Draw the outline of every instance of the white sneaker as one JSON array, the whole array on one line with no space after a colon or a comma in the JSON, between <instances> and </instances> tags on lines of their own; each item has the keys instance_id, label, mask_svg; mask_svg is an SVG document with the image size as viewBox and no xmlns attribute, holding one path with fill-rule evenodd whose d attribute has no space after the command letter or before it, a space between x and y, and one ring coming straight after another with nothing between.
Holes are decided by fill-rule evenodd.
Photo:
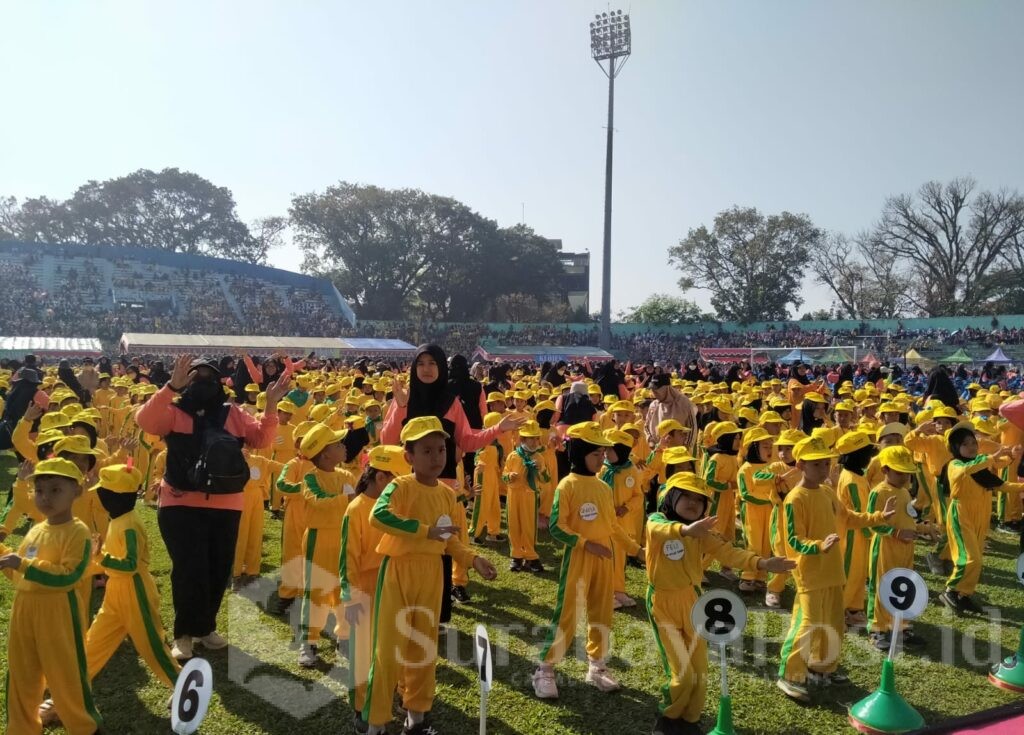
<instances>
[{"instance_id":1,"label":"white sneaker","mask_svg":"<svg viewBox=\"0 0 1024 735\"><path fill-rule=\"evenodd\" d=\"M557 699L559 695L553 670L538 668L532 676L532 681L535 694L538 698L545 699Z\"/></svg>"},{"instance_id":2,"label":"white sneaker","mask_svg":"<svg viewBox=\"0 0 1024 735\"><path fill-rule=\"evenodd\" d=\"M193 658L193 639L189 636L175 639L171 652L173 657L179 661L187 660Z\"/></svg>"},{"instance_id":3,"label":"white sneaker","mask_svg":"<svg viewBox=\"0 0 1024 735\"><path fill-rule=\"evenodd\" d=\"M210 650L217 650L222 649L228 646L228 642L214 630L209 635L194 639L206 648Z\"/></svg>"},{"instance_id":4,"label":"white sneaker","mask_svg":"<svg viewBox=\"0 0 1024 735\"><path fill-rule=\"evenodd\" d=\"M319 660L318 653L316 646L311 644L303 644L300 649L300 652L298 658L298 665L304 668L312 668L316 666Z\"/></svg>"},{"instance_id":5,"label":"white sneaker","mask_svg":"<svg viewBox=\"0 0 1024 735\"><path fill-rule=\"evenodd\" d=\"M618 690L620 687L619 683L615 680L602 662L591 661L585 679L586 682L594 686L600 691L605 692L612 692Z\"/></svg>"},{"instance_id":6,"label":"white sneaker","mask_svg":"<svg viewBox=\"0 0 1024 735\"><path fill-rule=\"evenodd\" d=\"M765 605L770 608L775 609L781 608L781 600L779 594L772 592L767 592L765 596Z\"/></svg>"}]
</instances>

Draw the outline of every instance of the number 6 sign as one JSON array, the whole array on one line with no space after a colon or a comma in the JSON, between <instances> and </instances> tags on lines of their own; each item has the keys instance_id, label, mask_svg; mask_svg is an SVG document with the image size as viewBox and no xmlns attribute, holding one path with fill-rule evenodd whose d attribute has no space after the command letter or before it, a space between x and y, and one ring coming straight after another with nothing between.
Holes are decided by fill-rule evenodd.
<instances>
[{"instance_id":1,"label":"number 6 sign","mask_svg":"<svg viewBox=\"0 0 1024 735\"><path fill-rule=\"evenodd\" d=\"M206 659L194 658L187 663L178 676L171 706L171 721L172 731L177 735L190 735L196 732L206 715L212 693L213 681L212 669Z\"/></svg>"}]
</instances>

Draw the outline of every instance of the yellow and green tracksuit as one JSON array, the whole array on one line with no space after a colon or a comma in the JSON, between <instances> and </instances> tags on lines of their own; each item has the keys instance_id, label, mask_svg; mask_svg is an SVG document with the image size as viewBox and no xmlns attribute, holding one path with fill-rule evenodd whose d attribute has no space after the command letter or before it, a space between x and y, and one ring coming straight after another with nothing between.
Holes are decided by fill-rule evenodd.
<instances>
[{"instance_id":1,"label":"yellow and green tracksuit","mask_svg":"<svg viewBox=\"0 0 1024 735\"><path fill-rule=\"evenodd\" d=\"M646 606L661 661L665 680L660 689L659 711L664 717L696 723L699 719L705 702L707 682L707 657L705 641L694 631L691 620L692 608L701 593L700 586L703 575L702 557L709 555L719 560L722 564L747 571L756 567L760 558L754 553L731 546L720 536L713 533L702 539L680 536L683 524L669 520L660 512L648 517L647 528L646 560L649 584L646 596Z\"/></svg>"},{"instance_id":2,"label":"yellow and green tracksuit","mask_svg":"<svg viewBox=\"0 0 1024 735\"><path fill-rule=\"evenodd\" d=\"M510 555L512 559L535 560L539 558L536 551L537 523L541 486L548 478L546 468L542 467L540 450L531 452L520 445L506 460L502 479L508 487L508 497L506 505L508 516L508 531L510 546ZM510 478L515 473L516 479Z\"/></svg>"},{"instance_id":3,"label":"yellow and green tracksuit","mask_svg":"<svg viewBox=\"0 0 1024 735\"><path fill-rule=\"evenodd\" d=\"M590 660L602 660L607 656L613 608L614 559L600 557L585 550L585 542L595 542L614 550L615 545L622 545L628 556L639 552L639 545L629 537L617 521L612 495L607 485L596 477L571 473L561 480L556 489L549 529L554 540L564 546L556 604L549 633L541 647L539 657L544 663L555 664L561 661L576 631L579 599L586 605L588 624L586 649Z\"/></svg>"},{"instance_id":4,"label":"yellow and green tracksuit","mask_svg":"<svg viewBox=\"0 0 1024 735\"><path fill-rule=\"evenodd\" d=\"M461 509L461 514L458 518L454 519L459 528L458 538L465 545L469 545L469 525L466 519L466 512L469 502L469 492L466 487L466 481L464 469L461 462L456 462L456 472L455 487L451 488ZM453 559L451 580L452 586L467 586L469 582L469 569L458 560Z\"/></svg>"},{"instance_id":5,"label":"yellow and green tracksuit","mask_svg":"<svg viewBox=\"0 0 1024 735\"><path fill-rule=\"evenodd\" d=\"M781 650L779 676L793 682L804 683L808 669L821 673L830 673L836 670L841 653L842 638L845 631L843 600L845 576L840 545L835 545L827 553L820 548L825 538L838 532L841 523L847 528L858 528L885 523L881 513L856 513L847 509L828 487L808 488L801 483L786 495L782 508L786 534L786 555L798 563L793 572L797 591L790 628Z\"/></svg>"},{"instance_id":6,"label":"yellow and green tracksuit","mask_svg":"<svg viewBox=\"0 0 1024 735\"><path fill-rule=\"evenodd\" d=\"M340 573L341 600L345 607L361 605L363 612L358 624L351 628L349 640L349 691L350 703L356 712L362 712L366 699L366 689L372 656L372 622L374 610L374 596L380 567L384 557L376 551L384 532L370 524L370 516L376 500L359 494L349 504L343 520L341 536Z\"/></svg>"},{"instance_id":7,"label":"yellow and green tracksuit","mask_svg":"<svg viewBox=\"0 0 1024 735\"><path fill-rule=\"evenodd\" d=\"M709 515L717 517L715 531L731 544L735 542L736 534L736 489L739 464L738 459L736 455L720 452L707 455L702 474L713 494Z\"/></svg>"},{"instance_id":8,"label":"yellow and green tracksuit","mask_svg":"<svg viewBox=\"0 0 1024 735\"><path fill-rule=\"evenodd\" d=\"M500 502L501 472L504 465L505 451L497 440L490 445L478 451L475 456L474 483L478 491L475 500L469 534L476 538L482 538L485 534L498 535L501 529L501 506Z\"/></svg>"},{"instance_id":9,"label":"yellow and green tracksuit","mask_svg":"<svg viewBox=\"0 0 1024 735\"><path fill-rule=\"evenodd\" d=\"M896 498L896 514L884 524L870 529L871 536L868 569L868 594L867 607L869 632L891 632L894 621L881 602L878 593L879 585L884 574L894 568L914 568L914 541L907 542L896 539L895 534L902 530L915 530L918 517L910 513L913 503L908 487L897 488L884 481L870 491L866 510L871 513L881 509L890 497Z\"/></svg>"},{"instance_id":10,"label":"yellow and green tracksuit","mask_svg":"<svg viewBox=\"0 0 1024 735\"><path fill-rule=\"evenodd\" d=\"M467 568L472 566L475 554L454 535L442 542L427 538L429 527L437 525L459 525L463 510L451 489L443 483L428 485L418 482L413 474L395 479L375 502L370 523L384 533L377 548L383 558L377 580L373 624L373 657L362 716L370 725L381 726L391 720L394 691L400 682L404 708L424 713L431 709L435 690L437 639L443 581L441 555L447 554Z\"/></svg>"},{"instance_id":11,"label":"yellow and green tracksuit","mask_svg":"<svg viewBox=\"0 0 1024 735\"><path fill-rule=\"evenodd\" d=\"M553 502L555 487L558 481L558 452L565 450L562 446L550 447L550 437L556 434L555 429L549 429L546 436L542 437L543 445L540 457L540 461L547 474L548 479L541 482L539 514L549 519Z\"/></svg>"},{"instance_id":12,"label":"yellow and green tracksuit","mask_svg":"<svg viewBox=\"0 0 1024 735\"><path fill-rule=\"evenodd\" d=\"M954 568L945 585L965 596L972 596L980 577L983 560L984 542L992 507L991 491L977 482L972 475L983 470L998 473L1000 465L987 455L981 454L971 461L953 460L949 465L950 502L947 512L946 527ZM1005 482L994 489L999 492L1020 493L1024 488L1024 483Z\"/></svg>"},{"instance_id":13,"label":"yellow and green tracksuit","mask_svg":"<svg viewBox=\"0 0 1024 735\"><path fill-rule=\"evenodd\" d=\"M928 497L921 507L930 506L933 520L941 526L945 521L948 499L944 497L938 486L938 480L945 465L953 459L945 439L941 434L929 435L921 433L918 429L912 429L904 439L905 446L919 456L924 470L919 476L920 491L927 493Z\"/></svg>"},{"instance_id":14,"label":"yellow and green tracksuit","mask_svg":"<svg viewBox=\"0 0 1024 735\"><path fill-rule=\"evenodd\" d=\"M15 480L12 490L11 502L0 513L0 530L9 535L20 523L24 516L28 516L34 524L42 522L46 517L35 507L34 496L34 486L30 480Z\"/></svg>"},{"instance_id":15,"label":"yellow and green tracksuit","mask_svg":"<svg viewBox=\"0 0 1024 735\"><path fill-rule=\"evenodd\" d=\"M796 468L781 461L769 463L768 467L758 472L762 475L770 475L776 484L776 492L770 496L773 503L769 523L769 534L772 555L786 557L785 523L782 514L782 499L781 494L784 488L787 493L798 484L801 473L792 471ZM791 576L789 572L771 573L768 577L766 591L776 594L781 594Z\"/></svg>"},{"instance_id":16,"label":"yellow and green tracksuit","mask_svg":"<svg viewBox=\"0 0 1024 735\"><path fill-rule=\"evenodd\" d=\"M276 492L286 497L281 542L281 569L278 593L280 599L296 599L302 588L303 547L302 542L306 527L305 501L301 492L303 477L313 469L313 465L305 458L297 457L283 466L275 484Z\"/></svg>"},{"instance_id":17,"label":"yellow and green tracksuit","mask_svg":"<svg viewBox=\"0 0 1024 735\"><path fill-rule=\"evenodd\" d=\"M149 569L149 550L146 532L134 510L111 521L99 566L102 572L109 575L102 605L87 634L85 646L90 682L102 670L126 636L130 637L137 651L157 677L173 689L180 668L164 641L164 631L160 617L160 597Z\"/></svg>"},{"instance_id":18,"label":"yellow and green tracksuit","mask_svg":"<svg viewBox=\"0 0 1024 735\"><path fill-rule=\"evenodd\" d=\"M338 468L330 471L314 468L304 476L302 493L307 527L302 541L303 555L303 591L299 635L300 642L314 644L318 641L329 612L334 612L336 620L334 631L337 640L348 639L348 628L340 602L339 572L341 547L341 526L348 504L355 493L356 478L348 471Z\"/></svg>"},{"instance_id":19,"label":"yellow and green tracksuit","mask_svg":"<svg viewBox=\"0 0 1024 735\"><path fill-rule=\"evenodd\" d=\"M615 509L617 522L631 539L638 544L643 540L644 506L645 499L641 482L641 473L628 461L624 464L615 466L605 462L599 479L611 488L613 505ZM614 564L613 587L614 592L624 594L626 590L625 569L627 555L623 545L617 544L612 547ZM618 509L621 505L627 508L624 515L618 516Z\"/></svg>"},{"instance_id":20,"label":"yellow and green tracksuit","mask_svg":"<svg viewBox=\"0 0 1024 735\"><path fill-rule=\"evenodd\" d=\"M297 458L297 452L293 435L294 425L280 423L277 427L276 434L269 453L264 454L274 461L283 465L288 464ZM285 499L280 493L274 493L272 489L270 501L271 510L279 511Z\"/></svg>"},{"instance_id":21,"label":"yellow and green tracksuit","mask_svg":"<svg viewBox=\"0 0 1024 735\"><path fill-rule=\"evenodd\" d=\"M997 518L1001 523L1020 522L1024 517L1024 505L1018 493L998 493L997 498ZM1002 445L1011 448L1017 446L1024 445L1024 431L1007 420L1002 420L1000 441ZM1018 479L1016 465L1011 465L1005 472L1005 480L1014 481Z\"/></svg>"},{"instance_id":22,"label":"yellow and green tracksuit","mask_svg":"<svg viewBox=\"0 0 1024 735\"><path fill-rule=\"evenodd\" d=\"M232 572L233 578L244 574L259 575L260 571L263 546L263 536L265 525L265 514L263 504L269 487L282 470L284 466L272 460L251 452L246 458L250 472L250 478L243 489L244 502L240 521Z\"/></svg>"},{"instance_id":23,"label":"yellow and green tracksuit","mask_svg":"<svg viewBox=\"0 0 1024 735\"><path fill-rule=\"evenodd\" d=\"M754 463L746 462L740 467L737 477L738 490L741 502L741 510L746 548L753 553L763 557L772 556L771 529L771 520L773 505L773 495L777 499L775 475L769 470L767 463ZM743 579L763 581L767 580L767 573L755 568L745 570L741 575Z\"/></svg>"},{"instance_id":24,"label":"yellow and green tracksuit","mask_svg":"<svg viewBox=\"0 0 1024 735\"><path fill-rule=\"evenodd\" d=\"M843 596L844 609L851 611L864 611L866 588L868 576L868 548L871 538L871 530L847 528L840 530L842 556L846 581ZM844 469L840 475L835 494L848 510L858 513L866 511L870 489L865 476Z\"/></svg>"},{"instance_id":25,"label":"yellow and green tracksuit","mask_svg":"<svg viewBox=\"0 0 1024 735\"><path fill-rule=\"evenodd\" d=\"M37 710L47 687L69 735L93 735L103 724L93 700L87 664L81 606L77 590L91 559L91 533L85 524L77 520L55 525L45 521L32 527L17 550L22 562L17 570L4 572L15 581L15 593L8 631L8 650L6 691L7 735L30 735L43 732ZM10 553L12 549L0 544L0 554Z\"/></svg>"}]
</instances>

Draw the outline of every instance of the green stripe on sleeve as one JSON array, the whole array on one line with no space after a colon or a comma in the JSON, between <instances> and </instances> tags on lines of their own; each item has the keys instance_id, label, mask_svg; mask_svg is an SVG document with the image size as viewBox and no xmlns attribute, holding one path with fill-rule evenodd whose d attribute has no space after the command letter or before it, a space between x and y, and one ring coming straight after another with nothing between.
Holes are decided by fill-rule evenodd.
<instances>
[{"instance_id":1,"label":"green stripe on sleeve","mask_svg":"<svg viewBox=\"0 0 1024 735\"><path fill-rule=\"evenodd\" d=\"M569 548L574 548L579 540L578 536L569 532L562 527L559 522L560 518L560 491L556 489L553 501L552 510L549 519L549 530L552 536L555 540Z\"/></svg>"},{"instance_id":2,"label":"green stripe on sleeve","mask_svg":"<svg viewBox=\"0 0 1024 735\"><path fill-rule=\"evenodd\" d=\"M341 547L339 563L339 575L341 595L341 601L346 602L351 601L351 595L347 559L347 554L349 538L349 529L350 517L346 514L343 519L341 533Z\"/></svg>"},{"instance_id":3,"label":"green stripe on sleeve","mask_svg":"<svg viewBox=\"0 0 1024 735\"><path fill-rule=\"evenodd\" d=\"M392 482L385 489L374 505L372 515L377 521L393 531L404 534L417 535L420 528L420 521L413 519L402 519L392 513L390 509L390 499L392 494L397 487L396 483Z\"/></svg>"},{"instance_id":4,"label":"green stripe on sleeve","mask_svg":"<svg viewBox=\"0 0 1024 735\"><path fill-rule=\"evenodd\" d=\"M113 557L108 554L105 555L99 564L103 567L117 571L129 573L137 570L138 552L138 548L136 532L132 529L128 529L125 533L125 540L127 551L124 560Z\"/></svg>"},{"instance_id":5,"label":"green stripe on sleeve","mask_svg":"<svg viewBox=\"0 0 1024 735\"><path fill-rule=\"evenodd\" d=\"M819 553L818 545L814 543L809 544L801 542L796 534L795 521L792 505L784 505L784 509L786 522L787 537L790 545L796 552L805 555L815 555Z\"/></svg>"},{"instance_id":6,"label":"green stripe on sleeve","mask_svg":"<svg viewBox=\"0 0 1024 735\"><path fill-rule=\"evenodd\" d=\"M85 541L84 552L81 560L70 573L62 574L47 572L30 563L23 577L28 581L51 587L65 587L72 586L79 582L87 567L91 556L91 541Z\"/></svg>"}]
</instances>

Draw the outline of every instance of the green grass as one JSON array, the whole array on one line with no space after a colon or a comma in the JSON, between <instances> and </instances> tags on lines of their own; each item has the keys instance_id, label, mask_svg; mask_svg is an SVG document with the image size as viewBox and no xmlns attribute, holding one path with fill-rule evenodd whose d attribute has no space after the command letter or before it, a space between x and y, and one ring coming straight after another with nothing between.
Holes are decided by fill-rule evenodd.
<instances>
[{"instance_id":1,"label":"green grass","mask_svg":"<svg viewBox=\"0 0 1024 735\"><path fill-rule=\"evenodd\" d=\"M535 700L529 681L535 654L555 603L558 550L546 539L539 550L549 570L543 577L507 573L507 557L490 548L484 552L500 569L496 583L471 582L472 604L456 609L449 640L442 638L434 721L442 733L477 733L479 693L472 661L472 633L479 622L489 627L495 660L495 684L490 696L489 733L648 733L655 717L661 674L651 632L641 606L615 616L612 666L624 686L621 692L605 696L584 684L585 662L571 657L558 667L561 697L555 704ZM204 653L214 669L215 694L201 734L352 732L345 692L347 673L326 642L321 647L325 662L323 670L300 670L287 623L262 613L250 597L263 602L273 588L271 581L243 595L230 595L219 616L219 628L234 645L227 651ZM954 618L934 600L943 581L925 573L933 600L916 627L930 642L924 650L899 657L896 663L897 688L930 723L1011 702L1016 698L987 684L985 675L994 658L1014 652L1024 616L1021 590L1015 583L1016 538L993 532L979 596L1002 611L998 622ZM817 691L815 705L803 706L788 701L774 686L780 646L790 615L764 610L758 598L747 598L751 608L743 646L730 648L728 669L736 728L752 733L831 733L849 731L845 709L877 687L882 657L860 636L846 636L843 665L853 681L850 685ZM96 699L111 734L168 732L167 690L153 677L127 641L94 683ZM171 622L168 556L159 540L155 511L139 506L152 543L152 572L163 595L161 609L165 626ZM265 536L264 575L270 580L278 563L280 525L269 518ZM718 698L718 663L712 656L704 724L711 728ZM6 630L12 594L11 585L0 579L0 630ZM641 571L627 570L629 592L640 601L647 582ZM12 458L0 454L0 488L5 489L14 466ZM0 646L0 675L6 668L6 648ZM782 601L790 605L793 591L788 590Z\"/></svg>"}]
</instances>

